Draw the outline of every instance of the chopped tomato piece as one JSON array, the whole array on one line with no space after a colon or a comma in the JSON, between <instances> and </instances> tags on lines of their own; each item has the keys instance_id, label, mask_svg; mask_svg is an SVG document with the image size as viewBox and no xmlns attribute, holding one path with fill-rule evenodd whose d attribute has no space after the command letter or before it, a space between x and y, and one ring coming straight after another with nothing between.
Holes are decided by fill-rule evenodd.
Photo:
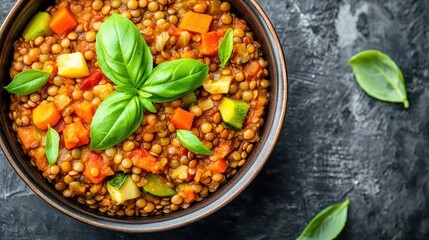
<instances>
[{"instance_id":1,"label":"chopped tomato piece","mask_svg":"<svg viewBox=\"0 0 429 240\"><path fill-rule=\"evenodd\" d=\"M148 172L157 173L161 173L163 169L163 167L154 156L150 155L150 153L144 148L139 148L132 151L132 155L131 159L133 163L133 165L138 167Z\"/></svg>"},{"instance_id":2,"label":"chopped tomato piece","mask_svg":"<svg viewBox=\"0 0 429 240\"><path fill-rule=\"evenodd\" d=\"M80 87L78 88L81 90L90 90L97 86L103 77L103 76L102 72L98 69L92 69L89 76L84 78Z\"/></svg>"},{"instance_id":3,"label":"chopped tomato piece","mask_svg":"<svg viewBox=\"0 0 429 240\"><path fill-rule=\"evenodd\" d=\"M83 160L85 167L83 174L87 180L91 182L92 183L97 184L104 180L106 177L114 174L113 170L110 167L108 160L103 158L101 155L93 152L92 151L89 155L85 156L84 156ZM98 176L91 174L93 168L97 168L99 173Z\"/></svg>"}]
</instances>

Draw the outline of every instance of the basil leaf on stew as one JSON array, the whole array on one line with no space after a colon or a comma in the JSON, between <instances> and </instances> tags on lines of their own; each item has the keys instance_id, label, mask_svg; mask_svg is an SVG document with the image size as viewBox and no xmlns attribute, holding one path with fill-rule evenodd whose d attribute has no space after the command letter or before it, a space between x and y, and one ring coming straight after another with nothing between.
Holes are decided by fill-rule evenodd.
<instances>
[{"instance_id":1,"label":"basil leaf on stew","mask_svg":"<svg viewBox=\"0 0 429 240\"><path fill-rule=\"evenodd\" d=\"M91 141L90 146L92 150L104 150L112 147L121 142L132 134L141 124L143 117L143 109L137 95L130 94L119 91L116 91L112 93L101 103L94 116L90 128L90 137Z\"/></svg>"},{"instance_id":2,"label":"basil leaf on stew","mask_svg":"<svg viewBox=\"0 0 429 240\"><path fill-rule=\"evenodd\" d=\"M56 163L58 157L59 149L59 144L60 138L58 133L54 129L49 126L48 127L48 131L47 131L45 151L46 151L46 156L50 165L52 165Z\"/></svg>"},{"instance_id":3,"label":"basil leaf on stew","mask_svg":"<svg viewBox=\"0 0 429 240\"><path fill-rule=\"evenodd\" d=\"M143 107L147 110L152 113L156 113L157 112L155 108L152 103L148 100L144 98L140 97L139 100L140 100Z\"/></svg>"},{"instance_id":4,"label":"basil leaf on stew","mask_svg":"<svg viewBox=\"0 0 429 240\"><path fill-rule=\"evenodd\" d=\"M193 152L197 154L198 154L210 155L214 153L208 149L191 131L183 130L176 130L178 140L184 147Z\"/></svg>"},{"instance_id":5,"label":"basil leaf on stew","mask_svg":"<svg viewBox=\"0 0 429 240\"><path fill-rule=\"evenodd\" d=\"M146 99L152 102L159 103L172 101L179 98L187 93L196 89L202 85L208 74L209 69L207 65L196 60L192 59L180 59L172 61L165 62L157 66L141 88L140 91L144 94L148 94L152 95Z\"/></svg>"},{"instance_id":6,"label":"basil leaf on stew","mask_svg":"<svg viewBox=\"0 0 429 240\"><path fill-rule=\"evenodd\" d=\"M150 50L138 29L131 21L119 14L112 14L101 26L96 38L96 50L98 62L104 74L118 86L122 85L131 86L136 88L140 88L151 72L153 67L153 60Z\"/></svg>"},{"instance_id":7,"label":"basil leaf on stew","mask_svg":"<svg viewBox=\"0 0 429 240\"><path fill-rule=\"evenodd\" d=\"M232 53L233 49L233 30L230 28L229 28L226 33L220 45L219 50L219 58L221 62L221 67L224 68L230 57Z\"/></svg>"},{"instance_id":8,"label":"basil leaf on stew","mask_svg":"<svg viewBox=\"0 0 429 240\"><path fill-rule=\"evenodd\" d=\"M47 82L50 76L51 76L51 72L36 70L30 69L32 70L26 70L16 75L10 84L4 87L9 93L21 95L25 95L33 93L37 91L43 87Z\"/></svg>"},{"instance_id":9,"label":"basil leaf on stew","mask_svg":"<svg viewBox=\"0 0 429 240\"><path fill-rule=\"evenodd\" d=\"M374 50L368 50L360 53L351 58L349 62L353 70L356 79L361 88L370 96L382 101L391 102L402 102L405 108L409 108L409 103L407 97L407 93L404 78L402 72L391 58L382 52Z\"/></svg>"},{"instance_id":10,"label":"basil leaf on stew","mask_svg":"<svg viewBox=\"0 0 429 240\"><path fill-rule=\"evenodd\" d=\"M301 234L296 240L313 240L324 239L328 240L336 238L340 233L344 227L347 219L347 212L349 203L349 200L345 200L344 202L333 205L330 206L321 211L318 215L314 217Z\"/></svg>"}]
</instances>

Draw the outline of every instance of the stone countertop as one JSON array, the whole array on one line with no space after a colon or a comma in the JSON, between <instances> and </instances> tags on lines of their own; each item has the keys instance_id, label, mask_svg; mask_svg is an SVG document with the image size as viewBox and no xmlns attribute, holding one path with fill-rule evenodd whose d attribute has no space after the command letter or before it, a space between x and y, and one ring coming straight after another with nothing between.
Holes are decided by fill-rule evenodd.
<instances>
[{"instance_id":1,"label":"stone countertop","mask_svg":"<svg viewBox=\"0 0 429 240\"><path fill-rule=\"evenodd\" d=\"M129 234L109 231L89 226L68 217L51 207L34 194L15 173L1 154L0 167L0 239L142 239L295 239L313 216L325 207L348 198L351 202L347 224L339 239L429 239L429 106L429 0L396 0L392 1L370 0L313 1L309 0L258 0L276 26L287 60L289 75L289 101L287 115L281 136L272 155L260 174L242 194L223 209L199 222L171 231L149 234ZM405 76L411 108L405 110L401 104L384 103L371 98L362 91L355 81L347 61L351 56L365 49L378 49L388 54L398 64ZM2 0L0 6L0 22L2 22L15 0Z\"/></svg>"}]
</instances>

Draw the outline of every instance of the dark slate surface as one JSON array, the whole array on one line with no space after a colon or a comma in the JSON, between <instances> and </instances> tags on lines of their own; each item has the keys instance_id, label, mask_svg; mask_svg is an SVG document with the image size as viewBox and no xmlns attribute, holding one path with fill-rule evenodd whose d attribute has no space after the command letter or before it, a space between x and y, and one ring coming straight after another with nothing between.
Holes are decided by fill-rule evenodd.
<instances>
[{"instance_id":1,"label":"dark slate surface","mask_svg":"<svg viewBox=\"0 0 429 240\"><path fill-rule=\"evenodd\" d=\"M13 171L2 154L0 164L0 239L171 239L294 239L317 212L328 205L347 199L351 201L348 222L339 239L429 239L429 184L428 164L429 148L429 77L429 0L396 0L392 1L372 0L344 0L340 1L324 0L258 0L275 25L283 45L288 64L290 88L288 111L282 134L276 148L269 161L254 182L236 199L222 210L199 222L173 231L151 234L123 234L95 228L76 221L53 209L32 193ZM379 102L367 96L355 82L346 60L354 54L365 49L379 49L391 56L404 72L411 106L407 111L401 105ZM1 23L15 0L2 0L0 5Z\"/></svg>"}]
</instances>

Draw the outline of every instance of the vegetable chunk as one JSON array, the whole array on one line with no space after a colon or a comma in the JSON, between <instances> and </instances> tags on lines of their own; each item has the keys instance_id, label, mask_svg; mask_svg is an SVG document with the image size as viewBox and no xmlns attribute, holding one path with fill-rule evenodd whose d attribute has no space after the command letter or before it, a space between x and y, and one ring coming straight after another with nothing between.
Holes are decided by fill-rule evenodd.
<instances>
[{"instance_id":1,"label":"vegetable chunk","mask_svg":"<svg viewBox=\"0 0 429 240\"><path fill-rule=\"evenodd\" d=\"M58 75L65 77L74 78L78 78L85 77L89 75L89 70L85 59L82 53L78 52L74 52L76 53L64 54L58 56L57 61L58 71Z\"/></svg>"}]
</instances>

